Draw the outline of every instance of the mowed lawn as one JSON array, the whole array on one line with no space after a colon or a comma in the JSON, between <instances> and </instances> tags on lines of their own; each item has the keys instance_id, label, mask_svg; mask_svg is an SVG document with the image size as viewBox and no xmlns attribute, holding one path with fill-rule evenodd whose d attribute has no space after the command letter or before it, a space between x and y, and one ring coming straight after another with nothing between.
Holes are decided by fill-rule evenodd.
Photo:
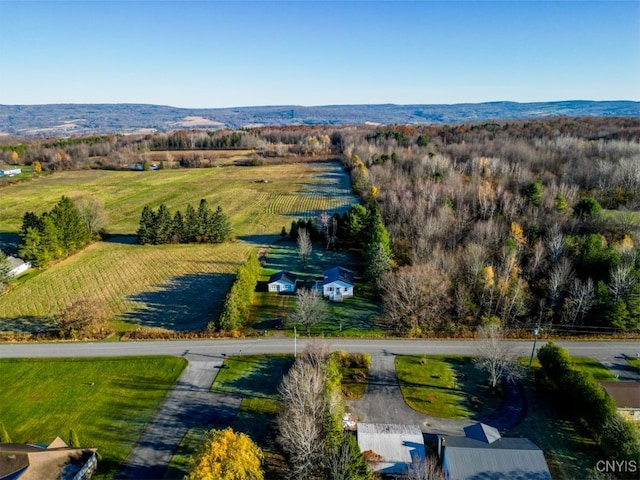
<instances>
[{"instance_id":1,"label":"mowed lawn","mask_svg":"<svg viewBox=\"0 0 640 480\"><path fill-rule=\"evenodd\" d=\"M427 355L423 356L396 356L395 363L396 369L402 394L408 405L415 410L432 416L446 418L479 418L492 412L498 407L501 400L501 395L492 393L487 383L487 374L483 372L474 365L472 357L462 356L448 356Z\"/></svg>"},{"instance_id":2,"label":"mowed lawn","mask_svg":"<svg viewBox=\"0 0 640 480\"><path fill-rule=\"evenodd\" d=\"M245 433L262 448L265 455L264 467L267 478L279 479L285 477L283 458L276 445L275 419L280 409L278 389L284 376L294 362L293 355L246 355L230 357L226 359L212 386L211 391L237 395L242 397L239 410L231 425L214 425L214 429L230 426L237 432ZM187 472L189 459L205 438L208 428L201 427L190 430L185 436L172 460L164 479L182 478Z\"/></svg>"},{"instance_id":3,"label":"mowed lawn","mask_svg":"<svg viewBox=\"0 0 640 480\"><path fill-rule=\"evenodd\" d=\"M52 208L62 195L73 197L91 195L103 199L108 216L107 231L115 236L108 241L96 243L67 259L17 280L0 299L0 330L33 332L49 327L54 316L79 299L99 300L112 318L116 330L121 331L139 326L160 327L176 330L202 330L208 322L217 318L238 266L244 261L254 244L269 241L298 217L315 216L324 211L343 212L357 200L350 190L349 178L337 161L251 167L229 166L204 169L165 170L142 172L129 171L123 172L93 170L58 173L2 189L0 207L0 237L14 237L20 228L23 214L28 211L39 213ZM189 203L196 207L201 198L207 198L213 208L219 204L229 216L238 241L219 245L179 245L145 246L135 245L135 235L142 208L148 204L155 208L164 202L171 211L184 210Z\"/></svg>"},{"instance_id":4,"label":"mowed lawn","mask_svg":"<svg viewBox=\"0 0 640 480\"><path fill-rule=\"evenodd\" d=\"M254 297L254 303L251 315L256 329L267 330L272 328L274 318L280 317L288 330L293 335L293 325L286 325L287 316L296 308L296 295L267 292L267 285L270 275L281 270L292 272L297 275L297 288L311 288L316 278L322 277L323 271L336 266L341 266L358 272L361 268L358 257L354 252L325 250L322 242L315 242L307 266L303 265L297 253L296 243L287 239L283 239L270 246L265 266L261 273L261 282ZM353 297L347 298L342 302L331 302L327 300L327 318L323 321L313 325L309 332L313 335L344 336L380 336L383 332L375 322L380 310L368 285L356 280ZM298 334L307 332L298 326Z\"/></svg>"},{"instance_id":5,"label":"mowed lawn","mask_svg":"<svg viewBox=\"0 0 640 480\"><path fill-rule=\"evenodd\" d=\"M0 360L0 376L2 383L0 390L0 419L14 442L22 443L26 442L48 444L57 436L68 442L70 429L75 430L82 446L98 448L101 458L97 478L112 478L136 441L186 366L186 359L174 357L130 357L114 359L38 359Z\"/></svg>"}]
</instances>

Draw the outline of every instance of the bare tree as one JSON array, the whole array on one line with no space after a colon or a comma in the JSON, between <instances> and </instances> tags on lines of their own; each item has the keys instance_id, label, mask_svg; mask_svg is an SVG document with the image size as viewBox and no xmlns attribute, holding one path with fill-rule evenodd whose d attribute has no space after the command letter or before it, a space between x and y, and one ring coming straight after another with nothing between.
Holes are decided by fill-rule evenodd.
<instances>
[{"instance_id":1,"label":"bare tree","mask_svg":"<svg viewBox=\"0 0 640 480\"><path fill-rule=\"evenodd\" d=\"M97 236L106 227L107 218L104 206L104 202L102 199L92 196L83 196L74 200L74 202L81 218L93 237Z\"/></svg>"},{"instance_id":2,"label":"bare tree","mask_svg":"<svg viewBox=\"0 0 640 480\"><path fill-rule=\"evenodd\" d=\"M590 277L584 282L577 278L573 281L569 292L569 296L566 300L564 305L562 319L564 323L575 325L578 319L582 322L594 303L595 299L595 294L593 281Z\"/></svg>"},{"instance_id":3,"label":"bare tree","mask_svg":"<svg viewBox=\"0 0 640 480\"><path fill-rule=\"evenodd\" d=\"M499 322L491 322L478 328L478 334L479 339L478 348L478 355L475 361L478 366L489 374L492 389L494 392L500 381L514 381L521 377L521 369L517 361L517 356L510 345L503 341L503 331Z\"/></svg>"},{"instance_id":4,"label":"bare tree","mask_svg":"<svg viewBox=\"0 0 640 480\"><path fill-rule=\"evenodd\" d=\"M325 388L325 379L323 371L318 367L303 361L296 361L293 366L283 380L279 390L283 403L283 408L277 419L280 443L285 451L289 456L291 464L290 478L295 479L301 478L310 479L317 478L323 458L324 447L323 434L323 424L325 412L324 392Z\"/></svg>"},{"instance_id":5,"label":"bare tree","mask_svg":"<svg viewBox=\"0 0 640 480\"><path fill-rule=\"evenodd\" d=\"M297 304L295 309L289 316L287 320L290 323L295 325L299 324L305 326L308 334L311 326L324 320L327 314L327 305L320 293L316 290L302 288L297 291Z\"/></svg>"},{"instance_id":6,"label":"bare tree","mask_svg":"<svg viewBox=\"0 0 640 480\"><path fill-rule=\"evenodd\" d=\"M405 480L445 480L445 475L438 463L437 458L432 455L424 459L420 459L420 461L415 461L410 465L406 474L403 478Z\"/></svg>"},{"instance_id":7,"label":"bare tree","mask_svg":"<svg viewBox=\"0 0 640 480\"><path fill-rule=\"evenodd\" d=\"M449 275L432 262L403 267L394 272L389 272L381 276L380 283L385 313L393 327L402 329L414 334L418 334L422 331L436 328L442 324L442 316L449 304Z\"/></svg>"},{"instance_id":8,"label":"bare tree","mask_svg":"<svg viewBox=\"0 0 640 480\"><path fill-rule=\"evenodd\" d=\"M298 254L304 265L306 267L308 261L312 251L312 244L310 236L308 232L305 228L298 229L297 247L298 245Z\"/></svg>"}]
</instances>

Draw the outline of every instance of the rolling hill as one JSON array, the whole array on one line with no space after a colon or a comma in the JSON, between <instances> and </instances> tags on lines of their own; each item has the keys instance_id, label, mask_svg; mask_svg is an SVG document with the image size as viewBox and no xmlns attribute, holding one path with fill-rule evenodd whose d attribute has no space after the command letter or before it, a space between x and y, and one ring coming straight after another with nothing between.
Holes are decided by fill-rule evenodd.
<instances>
[{"instance_id":1,"label":"rolling hill","mask_svg":"<svg viewBox=\"0 0 640 480\"><path fill-rule=\"evenodd\" d=\"M24 136L63 136L114 133L149 133L182 129L197 129L240 128L253 126L322 125L395 124L426 124L565 116L640 117L640 102L628 101L576 101L530 103L498 102L471 104L435 105L364 105L296 106L291 105L206 109L177 108L168 106L137 104L62 104L40 105L0 105L0 134Z\"/></svg>"}]
</instances>

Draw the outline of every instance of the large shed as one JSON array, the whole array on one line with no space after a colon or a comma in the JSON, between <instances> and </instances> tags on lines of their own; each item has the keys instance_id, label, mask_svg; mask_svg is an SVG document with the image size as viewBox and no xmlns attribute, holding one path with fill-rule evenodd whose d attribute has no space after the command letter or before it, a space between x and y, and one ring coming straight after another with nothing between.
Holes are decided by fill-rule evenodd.
<instances>
[{"instance_id":1,"label":"large shed","mask_svg":"<svg viewBox=\"0 0 640 480\"><path fill-rule=\"evenodd\" d=\"M552 480L543 452L533 442L525 438L502 438L496 428L480 423L465 428L465 436L444 436L438 437L438 449L444 474L447 480L474 480L484 478L495 480Z\"/></svg>"},{"instance_id":2,"label":"large shed","mask_svg":"<svg viewBox=\"0 0 640 480\"><path fill-rule=\"evenodd\" d=\"M381 460L370 464L373 471L381 474L400 475L406 472L412 463L426 460L426 454L423 435L421 429L416 425L378 424L360 423L357 426L357 439L361 452L372 452L368 457L379 455Z\"/></svg>"}]
</instances>

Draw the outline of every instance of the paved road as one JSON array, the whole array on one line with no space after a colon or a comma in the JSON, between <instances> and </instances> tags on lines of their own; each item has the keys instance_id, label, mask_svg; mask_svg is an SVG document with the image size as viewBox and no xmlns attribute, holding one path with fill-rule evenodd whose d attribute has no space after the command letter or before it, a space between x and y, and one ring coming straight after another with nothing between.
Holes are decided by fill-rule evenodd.
<instances>
[{"instance_id":1,"label":"paved road","mask_svg":"<svg viewBox=\"0 0 640 480\"><path fill-rule=\"evenodd\" d=\"M294 340L288 337L270 338L261 337L256 339L226 340L149 341L138 342L74 343L23 344L0 344L0 358L90 357L130 356L143 355L170 355L185 356L192 354L218 356L222 354L231 355L245 353L255 354L294 353ZM405 354L477 354L476 342L460 340L406 340L328 339L327 341L333 349L339 349L351 352L368 352L372 355ZM640 350L640 342L613 341L609 342L590 342L586 341L570 342L558 341L557 344L567 349L571 355L591 357L604 362L614 362L620 364L624 355L635 357ZM516 354L527 356L531 354L533 343L529 341L512 341ZM297 345L298 351L302 350L306 342L298 338ZM546 342L539 341L537 347L543 346Z\"/></svg>"},{"instance_id":2,"label":"paved road","mask_svg":"<svg viewBox=\"0 0 640 480\"><path fill-rule=\"evenodd\" d=\"M7 344L0 344L0 358L103 357L165 354L182 356L189 360L189 365L128 456L118 479L149 479L161 477L175 449L188 429L200 424L228 425L236 413L241 399L232 396L210 393L209 389L225 355L253 354L294 353L294 340L290 338L260 338L247 340L205 340L93 343ZM448 341L330 339L331 348L354 352L369 352L372 356L372 373L367 393L360 402L351 402L351 407L361 420L371 422L418 423L431 433L460 434L463 427L472 422L444 420L423 415L410 409L403 400L399 389L393 361L395 355L414 354L475 354L477 346L473 341ZM640 348L639 342L557 342L573 355L594 357L625 375L624 356L635 357ZM525 341L512 342L516 354L530 355L533 343ZM299 352L304 348L306 341L298 340L296 346Z\"/></svg>"}]
</instances>

